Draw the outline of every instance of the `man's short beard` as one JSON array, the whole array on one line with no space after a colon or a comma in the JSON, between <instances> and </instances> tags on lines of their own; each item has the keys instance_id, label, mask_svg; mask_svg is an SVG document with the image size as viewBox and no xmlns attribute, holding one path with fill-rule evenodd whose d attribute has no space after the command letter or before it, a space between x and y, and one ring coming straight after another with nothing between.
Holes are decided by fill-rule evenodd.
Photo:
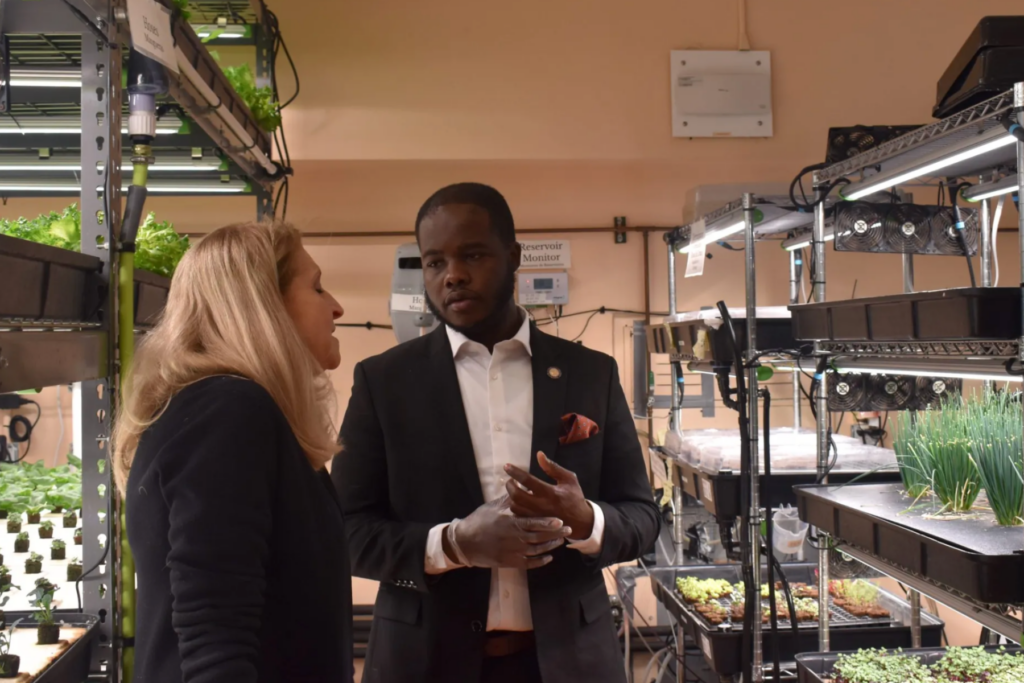
<instances>
[{"instance_id":1,"label":"man's short beard","mask_svg":"<svg viewBox=\"0 0 1024 683\"><path fill-rule=\"evenodd\" d=\"M458 326L449 321L431 299L429 295L425 296L429 311L447 326L471 339L477 334L488 330L500 323L510 303L514 300L515 288L515 272L510 270L503 282L496 298L497 302L495 307L483 320L469 327Z\"/></svg>"}]
</instances>

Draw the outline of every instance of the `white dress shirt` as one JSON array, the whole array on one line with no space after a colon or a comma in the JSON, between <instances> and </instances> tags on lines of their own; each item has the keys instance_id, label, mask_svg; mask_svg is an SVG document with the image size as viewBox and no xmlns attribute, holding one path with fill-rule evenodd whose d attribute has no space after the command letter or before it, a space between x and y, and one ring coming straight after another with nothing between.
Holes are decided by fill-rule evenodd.
<instances>
[{"instance_id":1,"label":"white dress shirt","mask_svg":"<svg viewBox=\"0 0 1024 683\"><path fill-rule=\"evenodd\" d=\"M482 345L449 328L447 332L455 361L456 370L484 498L488 502L504 497L507 478L503 467L508 463L529 472L531 461L534 399L529 316L522 310L523 322L514 338L495 345L493 355ZM500 568L492 570L487 630L528 631L533 629L526 570ZM447 524L439 524L429 531L425 561L425 573L435 575L461 567L448 559L443 550L443 534ZM569 547L591 556L601 551L605 519L600 506L591 504L594 514L594 525L590 538L580 541L571 540Z\"/></svg>"}]
</instances>

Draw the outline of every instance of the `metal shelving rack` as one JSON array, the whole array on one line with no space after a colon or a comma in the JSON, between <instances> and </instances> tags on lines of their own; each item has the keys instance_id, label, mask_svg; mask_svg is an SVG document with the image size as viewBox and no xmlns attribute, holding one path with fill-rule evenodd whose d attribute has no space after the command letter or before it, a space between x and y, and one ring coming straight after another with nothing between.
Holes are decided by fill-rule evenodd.
<instances>
[{"instance_id":1,"label":"metal shelving rack","mask_svg":"<svg viewBox=\"0 0 1024 683\"><path fill-rule=\"evenodd\" d=\"M1024 126L1024 83L1017 83L1012 90L966 110L814 173L815 196L821 197L833 182L843 178L854 179L841 193L847 198L858 199L861 192L886 188L916 178L955 177L979 177L985 182L997 171L1016 170L1016 191L1024 197L1024 141L1012 138L1005 125L1006 118ZM1024 352L1024 329L1020 339L1009 341L849 342L815 342L815 354L818 358L845 357L894 357L909 368L933 357L961 365L968 371L973 358L1021 359ZM919 608L922 593L1018 643L1022 637L1022 623L1018 614L1022 606L983 604L889 562L833 539L839 550L912 588L912 603ZM813 244L817 266L812 301L826 301L825 212L820 205L815 213ZM827 476L828 440L826 374L818 398L817 420L819 472ZM991 286L992 257L990 219L986 204L982 208L982 286ZM829 558L827 549L819 552L819 570L822 586L828 580ZM828 622L823 618L819 648L823 653L829 650ZM1020 213L1021 262L1024 266L1024 213ZM905 290L913 287L912 271L905 279ZM920 642L920 628L914 632L915 648Z\"/></svg>"},{"instance_id":2,"label":"metal shelving rack","mask_svg":"<svg viewBox=\"0 0 1024 683\"><path fill-rule=\"evenodd\" d=\"M44 190L0 186L2 197L80 195L82 254L97 258L106 291L99 320L0 319L0 393L82 382L83 567L97 567L82 581L84 612L100 616L100 633L90 657L90 680L120 680L119 602L120 502L112 483L108 451L113 417L117 403L117 288L116 247L120 232L122 204L122 119L126 117L122 89L122 68L130 46L125 0L13 0L0 4L0 128L15 126L17 135L0 135L0 161L12 152L44 157L56 152L79 161L81 172L59 176L46 171L30 176L52 185ZM273 216L272 189L280 177L271 159L271 141L228 82L198 34L179 16L172 18L181 75L170 74L170 97L158 103L179 115L162 119L178 128L184 116L190 124L157 138L154 155L176 154L192 158L216 153L222 160L218 170L225 182L245 185L235 193L255 197L257 217ZM273 66L264 5L261 0L192 3L192 23L244 26L244 39L231 42L255 46L258 85L270 84ZM80 87L55 87L35 83L19 84L21 74L53 75L58 71L80 81ZM205 196L192 187L171 184L164 195ZM217 113L203 90L216 96L232 121ZM70 178L74 186L69 191L61 182Z\"/></svg>"}]
</instances>

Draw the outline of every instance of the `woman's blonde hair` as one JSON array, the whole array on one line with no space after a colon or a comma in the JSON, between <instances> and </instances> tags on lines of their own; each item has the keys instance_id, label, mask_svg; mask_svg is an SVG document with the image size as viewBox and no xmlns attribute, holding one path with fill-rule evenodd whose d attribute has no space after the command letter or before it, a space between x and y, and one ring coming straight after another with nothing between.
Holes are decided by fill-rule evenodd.
<instances>
[{"instance_id":1,"label":"woman's blonde hair","mask_svg":"<svg viewBox=\"0 0 1024 683\"><path fill-rule=\"evenodd\" d=\"M282 294L293 278L294 255L301 247L301 233L286 222L230 224L211 233L185 255L176 271L162 318L140 346L127 380L113 436L115 482L123 493L141 435L157 420L173 397L182 389L202 379L217 375L236 375L251 379L268 391L285 416L313 468L322 468L339 449L331 416L334 395L329 379L301 338L285 308Z\"/></svg>"}]
</instances>

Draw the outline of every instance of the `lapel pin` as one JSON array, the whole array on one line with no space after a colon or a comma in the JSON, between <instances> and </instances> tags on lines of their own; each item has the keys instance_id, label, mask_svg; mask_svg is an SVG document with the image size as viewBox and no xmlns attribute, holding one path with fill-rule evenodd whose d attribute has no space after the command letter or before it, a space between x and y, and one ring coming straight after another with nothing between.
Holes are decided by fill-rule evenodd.
<instances>
[{"instance_id":1,"label":"lapel pin","mask_svg":"<svg viewBox=\"0 0 1024 683\"><path fill-rule=\"evenodd\" d=\"M550 367L547 371L549 378L558 380L562 376L562 372L559 368L555 367Z\"/></svg>"}]
</instances>

